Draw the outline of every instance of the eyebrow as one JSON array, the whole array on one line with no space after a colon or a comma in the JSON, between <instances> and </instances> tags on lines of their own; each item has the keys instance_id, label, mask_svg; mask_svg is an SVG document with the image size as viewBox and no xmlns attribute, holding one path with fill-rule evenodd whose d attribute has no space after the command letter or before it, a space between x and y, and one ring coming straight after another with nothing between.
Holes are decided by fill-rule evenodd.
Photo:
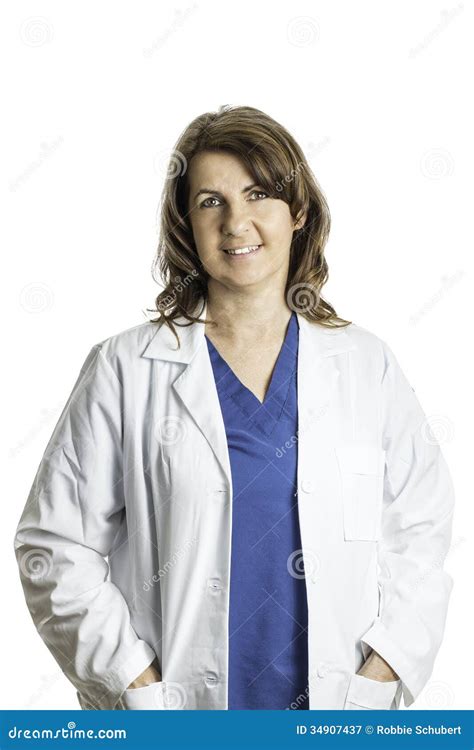
<instances>
[{"instance_id":1,"label":"eyebrow","mask_svg":"<svg viewBox=\"0 0 474 750\"><path fill-rule=\"evenodd\" d=\"M220 191L207 188L202 188L193 196L195 201L199 195L204 194L213 194L218 195L222 197L222 193ZM255 187L257 187L260 185L257 183L253 183L249 185L242 189L242 193L248 192L250 190Z\"/></svg>"}]
</instances>

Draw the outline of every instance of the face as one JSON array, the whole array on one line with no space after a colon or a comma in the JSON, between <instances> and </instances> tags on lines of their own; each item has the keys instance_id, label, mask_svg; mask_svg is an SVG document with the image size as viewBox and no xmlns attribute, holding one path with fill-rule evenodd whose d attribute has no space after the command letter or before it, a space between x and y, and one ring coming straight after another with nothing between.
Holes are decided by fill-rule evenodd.
<instances>
[{"instance_id":1,"label":"face","mask_svg":"<svg viewBox=\"0 0 474 750\"><path fill-rule=\"evenodd\" d=\"M305 215L296 223L291 215L288 204L279 199L269 197L256 182L238 157L230 153L201 152L191 159L188 171L189 197L188 208L194 239L199 257L210 277L208 284L217 283L233 289L256 288L265 284L279 282L284 290L288 273L291 243L294 231L304 224ZM251 252L236 254L226 253L226 249L244 249Z\"/></svg>"}]
</instances>

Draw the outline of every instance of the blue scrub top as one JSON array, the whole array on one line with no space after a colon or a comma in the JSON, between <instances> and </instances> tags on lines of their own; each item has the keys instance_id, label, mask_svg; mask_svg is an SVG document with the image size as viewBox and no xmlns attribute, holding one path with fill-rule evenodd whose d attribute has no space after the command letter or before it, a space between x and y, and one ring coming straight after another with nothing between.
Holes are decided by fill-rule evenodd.
<instances>
[{"instance_id":1,"label":"blue scrub top","mask_svg":"<svg viewBox=\"0 0 474 750\"><path fill-rule=\"evenodd\" d=\"M240 381L206 336L227 437L233 487L231 569L230 583L228 709L308 709L308 624L306 586L302 558L297 499L297 360L299 327L297 316L293 311L263 404Z\"/></svg>"}]
</instances>

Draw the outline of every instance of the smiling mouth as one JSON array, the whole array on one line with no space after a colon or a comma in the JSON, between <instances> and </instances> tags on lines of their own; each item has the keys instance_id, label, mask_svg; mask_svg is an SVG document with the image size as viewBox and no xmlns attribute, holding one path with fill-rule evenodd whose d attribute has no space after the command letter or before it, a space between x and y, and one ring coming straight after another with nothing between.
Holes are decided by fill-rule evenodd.
<instances>
[{"instance_id":1,"label":"smiling mouth","mask_svg":"<svg viewBox=\"0 0 474 750\"><path fill-rule=\"evenodd\" d=\"M244 246L240 248L233 249L229 249L223 248L223 252L231 256L237 256L248 255L257 252L263 245L250 245L248 246Z\"/></svg>"}]
</instances>

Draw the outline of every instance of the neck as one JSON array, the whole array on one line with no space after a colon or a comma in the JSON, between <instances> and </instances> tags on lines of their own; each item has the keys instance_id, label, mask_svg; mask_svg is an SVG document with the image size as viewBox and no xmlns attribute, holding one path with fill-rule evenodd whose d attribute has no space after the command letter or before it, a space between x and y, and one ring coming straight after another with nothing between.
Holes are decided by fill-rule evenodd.
<instances>
[{"instance_id":1,"label":"neck","mask_svg":"<svg viewBox=\"0 0 474 750\"><path fill-rule=\"evenodd\" d=\"M267 336L271 338L285 329L292 315L292 311L286 303L284 296L278 288L275 290L269 289L254 295L247 292L232 292L213 289L211 284L208 290L208 296L206 318L219 325L210 327L210 331L229 340L239 340L250 338Z\"/></svg>"}]
</instances>

